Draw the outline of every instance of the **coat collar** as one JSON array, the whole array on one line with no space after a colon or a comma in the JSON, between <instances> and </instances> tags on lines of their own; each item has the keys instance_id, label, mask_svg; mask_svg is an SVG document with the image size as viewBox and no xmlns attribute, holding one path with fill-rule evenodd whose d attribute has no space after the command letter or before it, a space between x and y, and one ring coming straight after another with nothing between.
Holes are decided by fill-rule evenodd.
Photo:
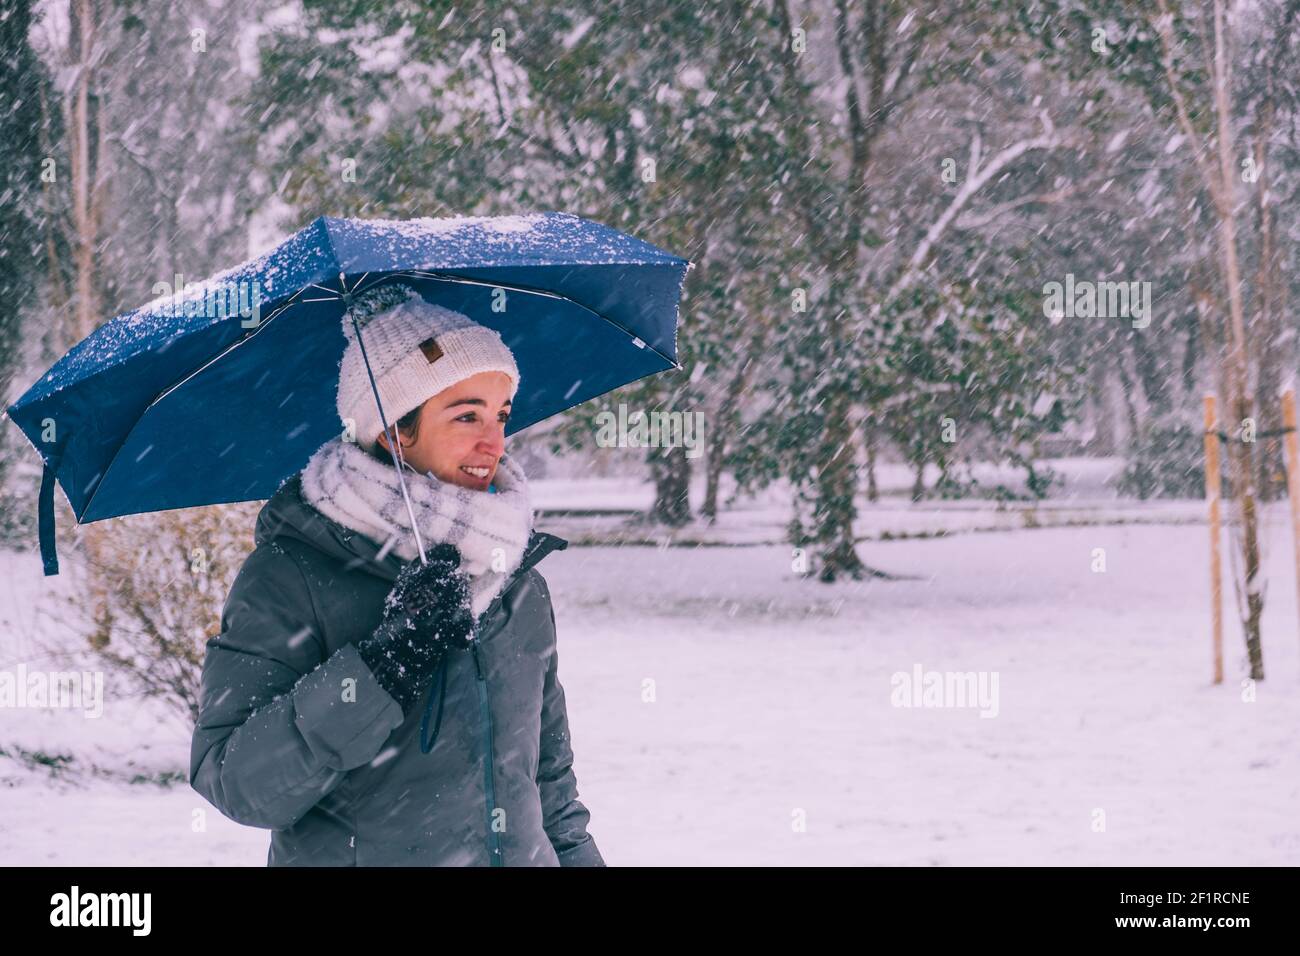
<instances>
[{"instance_id":1,"label":"coat collar","mask_svg":"<svg viewBox=\"0 0 1300 956\"><path fill-rule=\"evenodd\" d=\"M519 567L515 574L520 576L539 562L552 551L567 549L569 541L549 533L534 530L531 534Z\"/></svg>"},{"instance_id":2,"label":"coat collar","mask_svg":"<svg viewBox=\"0 0 1300 956\"><path fill-rule=\"evenodd\" d=\"M568 541L557 536L534 530L531 535L520 564L483 614L483 620L490 621L498 608L517 584L522 580L526 573L552 551L565 549L568 545Z\"/></svg>"}]
</instances>

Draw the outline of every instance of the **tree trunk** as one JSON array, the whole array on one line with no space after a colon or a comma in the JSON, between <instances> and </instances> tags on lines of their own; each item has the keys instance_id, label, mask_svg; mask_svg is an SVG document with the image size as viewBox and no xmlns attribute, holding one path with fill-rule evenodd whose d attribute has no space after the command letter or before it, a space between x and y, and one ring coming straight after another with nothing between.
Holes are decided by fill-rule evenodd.
<instances>
[{"instance_id":1,"label":"tree trunk","mask_svg":"<svg viewBox=\"0 0 1300 956\"><path fill-rule=\"evenodd\" d=\"M651 517L657 523L673 527L680 527L690 522L692 517L689 501L689 486L691 474L691 462L685 455L685 449L680 447L654 448L651 453L650 466L656 489L656 495Z\"/></svg>"},{"instance_id":2,"label":"tree trunk","mask_svg":"<svg viewBox=\"0 0 1300 956\"><path fill-rule=\"evenodd\" d=\"M1198 359L1201 353L1202 339L1201 303L1194 282L1192 282L1192 295L1196 303L1194 315L1186 321L1187 329L1187 338L1183 354L1181 373L1181 382L1184 398L1190 398L1193 394L1196 384L1196 372Z\"/></svg>"},{"instance_id":3,"label":"tree trunk","mask_svg":"<svg viewBox=\"0 0 1300 956\"><path fill-rule=\"evenodd\" d=\"M1280 374L1277 361L1277 349L1264 348L1259 359L1259 373L1257 402L1259 406L1259 431L1267 434L1259 443L1258 480L1261 500L1267 502L1279 500L1287 494L1282 438L1280 431L1283 426L1280 404Z\"/></svg>"},{"instance_id":4,"label":"tree trunk","mask_svg":"<svg viewBox=\"0 0 1300 956\"><path fill-rule=\"evenodd\" d=\"M1228 102L1228 77L1223 0L1214 0L1215 43L1213 69L1219 167L1215 206L1219 222L1220 250L1224 281L1228 292L1231 326L1231 349L1228 357L1231 404L1236 420L1227 431L1232 435L1245 420L1254 418L1253 396L1249 392L1247 343L1236 240L1235 172L1231 114ZM1241 516L1246 616L1243 624L1252 680L1264 679L1261 643L1261 622L1263 602L1259 579L1260 564L1253 442L1234 440L1229 442L1234 488Z\"/></svg>"},{"instance_id":5,"label":"tree trunk","mask_svg":"<svg viewBox=\"0 0 1300 956\"><path fill-rule=\"evenodd\" d=\"M710 430L707 442L708 450L706 468L706 494L700 514L708 519L711 525L716 522L718 489L728 440L740 418L738 408L739 402L748 385L751 372L757 362L753 356L761 353L766 338L761 330L755 337L752 347L747 350L749 354L743 357L739 369L730 380L727 390L715 416L715 426Z\"/></svg>"},{"instance_id":6,"label":"tree trunk","mask_svg":"<svg viewBox=\"0 0 1300 956\"><path fill-rule=\"evenodd\" d=\"M1279 324L1275 298L1280 283L1274 282L1276 259L1271 206L1269 200L1268 139L1272 129L1273 105L1271 98L1265 98L1257 123L1254 157L1259 176L1255 184L1257 201L1257 228L1259 236L1259 255L1255 286L1256 306L1252 316L1252 339L1260 343L1259 360L1258 399L1260 403L1260 430L1271 434L1263 440L1259 465L1259 481L1262 501L1276 501L1287 494L1282 437L1279 433L1283 425L1280 404L1282 352L1277 343Z\"/></svg>"},{"instance_id":7,"label":"tree trunk","mask_svg":"<svg viewBox=\"0 0 1300 956\"><path fill-rule=\"evenodd\" d=\"M74 0L72 26L79 67L72 97L68 128L70 145L76 280L75 305L75 338L80 339L90 334L99 324L99 304L97 298L96 261L101 203L99 183L99 146L102 138L98 122L97 98L91 95L91 85L94 78L92 63L96 39L96 9L93 0Z\"/></svg>"},{"instance_id":8,"label":"tree trunk","mask_svg":"<svg viewBox=\"0 0 1300 956\"><path fill-rule=\"evenodd\" d=\"M1111 456L1116 454L1117 449L1116 445L1113 412L1107 380L1107 370L1105 364L1100 359L1092 361L1088 376L1088 398L1091 432L1087 444L1088 454L1099 456Z\"/></svg>"},{"instance_id":9,"label":"tree trunk","mask_svg":"<svg viewBox=\"0 0 1300 956\"><path fill-rule=\"evenodd\" d=\"M1140 424L1137 409L1133 397L1134 385L1124 361L1124 357L1121 351L1116 357L1115 367L1119 375L1127 422L1129 429L1128 443L1131 447L1136 446L1140 436Z\"/></svg>"},{"instance_id":10,"label":"tree trunk","mask_svg":"<svg viewBox=\"0 0 1300 956\"><path fill-rule=\"evenodd\" d=\"M876 429L869 425L864 432L866 456L867 498L870 503L877 503L879 499L876 471L876 463L878 436Z\"/></svg>"},{"instance_id":11,"label":"tree trunk","mask_svg":"<svg viewBox=\"0 0 1300 956\"><path fill-rule=\"evenodd\" d=\"M818 495L814 511L814 522L819 550L819 580L832 583L840 575L847 574L857 581L867 569L855 552L852 525L855 517L856 471L854 463L853 435L849 415L851 397L842 389L835 389L827 398L826 428L818 457L817 487Z\"/></svg>"},{"instance_id":12,"label":"tree trunk","mask_svg":"<svg viewBox=\"0 0 1300 956\"><path fill-rule=\"evenodd\" d=\"M709 436L706 466L706 488L705 497L700 512L701 516L707 518L710 525L716 524L717 516L717 498L726 446L727 435L719 429Z\"/></svg>"},{"instance_id":13,"label":"tree trunk","mask_svg":"<svg viewBox=\"0 0 1300 956\"><path fill-rule=\"evenodd\" d=\"M1135 368L1139 380L1148 406L1151 410L1152 416L1157 418L1169 411L1170 404L1169 400L1170 394L1167 377L1169 370L1168 364L1162 364L1160 359L1152 349L1144 332L1139 332L1132 337Z\"/></svg>"}]
</instances>

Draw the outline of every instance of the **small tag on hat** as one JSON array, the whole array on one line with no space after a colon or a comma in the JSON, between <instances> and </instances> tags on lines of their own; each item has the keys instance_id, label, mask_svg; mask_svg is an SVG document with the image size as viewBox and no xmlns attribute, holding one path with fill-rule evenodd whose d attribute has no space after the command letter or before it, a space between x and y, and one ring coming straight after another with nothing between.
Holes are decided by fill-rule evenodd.
<instances>
[{"instance_id":1,"label":"small tag on hat","mask_svg":"<svg viewBox=\"0 0 1300 956\"><path fill-rule=\"evenodd\" d=\"M429 364L433 363L444 355L434 338L431 337L420 343L419 347L425 356Z\"/></svg>"}]
</instances>

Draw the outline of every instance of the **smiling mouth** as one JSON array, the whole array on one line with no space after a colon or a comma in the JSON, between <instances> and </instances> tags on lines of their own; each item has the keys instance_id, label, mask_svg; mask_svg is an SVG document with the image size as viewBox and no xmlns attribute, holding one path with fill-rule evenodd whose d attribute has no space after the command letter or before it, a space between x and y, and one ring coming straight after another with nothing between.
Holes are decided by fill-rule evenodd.
<instances>
[{"instance_id":1,"label":"smiling mouth","mask_svg":"<svg viewBox=\"0 0 1300 956\"><path fill-rule=\"evenodd\" d=\"M478 467L461 466L459 470L479 480L483 480L487 478L491 472L491 468L486 466Z\"/></svg>"}]
</instances>

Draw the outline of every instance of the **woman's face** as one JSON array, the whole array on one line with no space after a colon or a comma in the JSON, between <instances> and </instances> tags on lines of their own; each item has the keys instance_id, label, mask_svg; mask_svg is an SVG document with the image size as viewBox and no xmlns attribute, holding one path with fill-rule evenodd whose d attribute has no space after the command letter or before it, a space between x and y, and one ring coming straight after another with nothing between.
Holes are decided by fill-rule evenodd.
<instances>
[{"instance_id":1,"label":"woman's face","mask_svg":"<svg viewBox=\"0 0 1300 956\"><path fill-rule=\"evenodd\" d=\"M510 413L511 378L506 373L493 371L478 373L444 390L426 401L422 406L415 439L399 433L404 459L422 473L432 472L438 480L485 492L494 478L498 463L505 450L505 425ZM385 450L390 448L387 433L380 432L379 443Z\"/></svg>"}]
</instances>

